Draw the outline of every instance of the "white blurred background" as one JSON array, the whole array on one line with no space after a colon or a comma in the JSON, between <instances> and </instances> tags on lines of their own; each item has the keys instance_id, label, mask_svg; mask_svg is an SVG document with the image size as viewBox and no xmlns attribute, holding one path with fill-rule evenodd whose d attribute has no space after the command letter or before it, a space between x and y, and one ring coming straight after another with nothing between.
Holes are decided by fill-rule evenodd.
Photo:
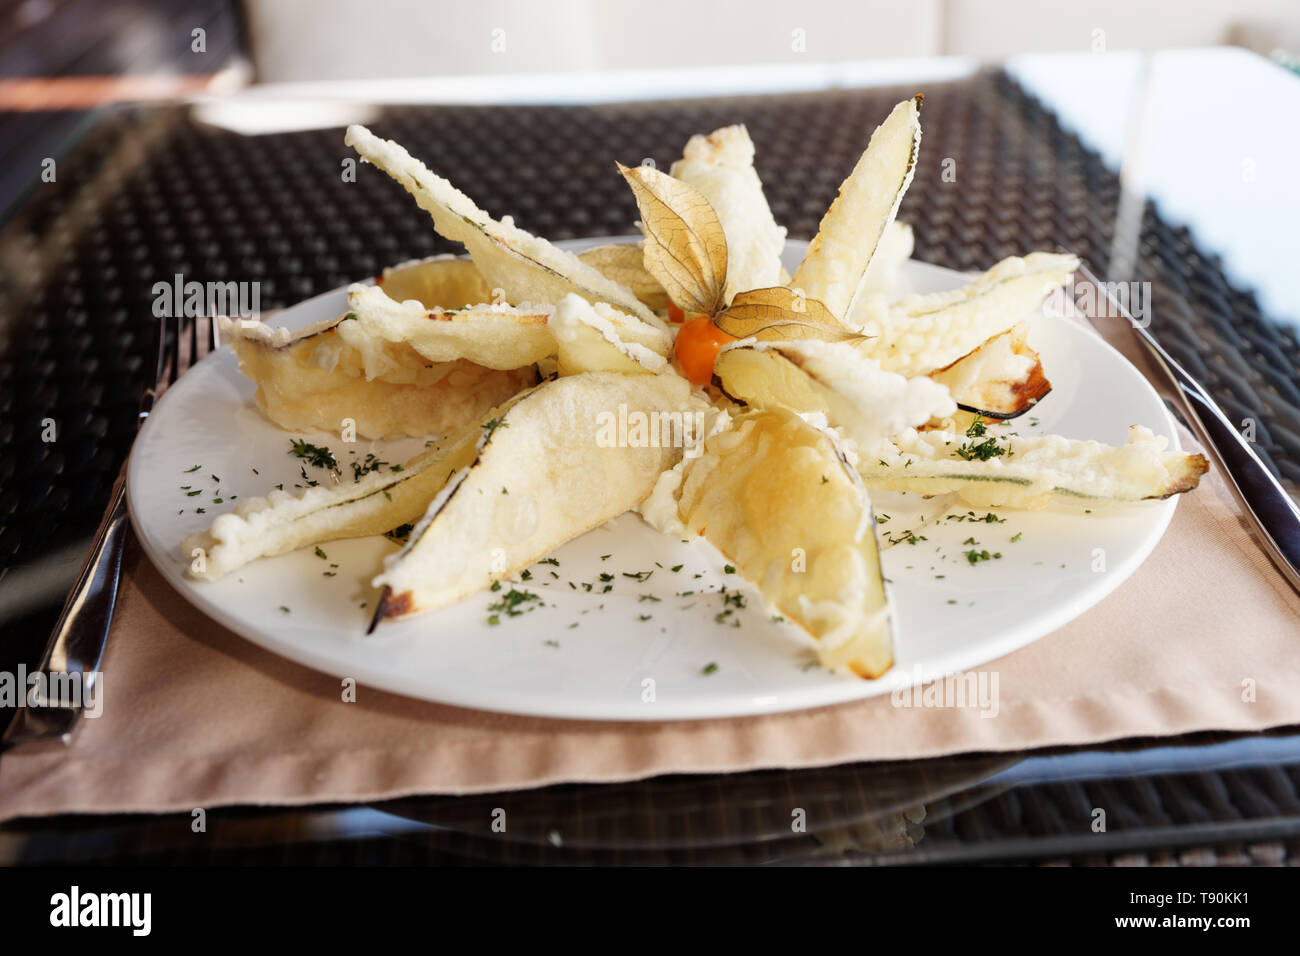
<instances>
[{"instance_id":1,"label":"white blurred background","mask_svg":"<svg viewBox=\"0 0 1300 956\"><path fill-rule=\"evenodd\" d=\"M247 39L256 81L268 82L534 72L563 72L923 57L957 55L996 60L1020 52L1124 50L1237 45L1263 54L1300 49L1300 3L1295 0L1046 0L679 0L588 0L436 2L417 0L245 0Z\"/></svg>"}]
</instances>

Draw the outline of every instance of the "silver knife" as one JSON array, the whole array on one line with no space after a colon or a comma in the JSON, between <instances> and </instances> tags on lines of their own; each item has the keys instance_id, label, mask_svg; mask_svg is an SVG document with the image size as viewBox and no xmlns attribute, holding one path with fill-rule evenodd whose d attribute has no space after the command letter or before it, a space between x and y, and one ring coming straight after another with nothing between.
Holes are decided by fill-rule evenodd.
<instances>
[{"instance_id":1,"label":"silver knife","mask_svg":"<svg viewBox=\"0 0 1300 956\"><path fill-rule=\"evenodd\" d=\"M1260 545L1293 588L1300 594L1300 508L1209 394L1112 295L1108 287L1084 267L1080 267L1075 285L1087 284L1096 287L1096 301L1106 300L1109 314L1126 327L1136 347L1126 351L1153 385L1169 384L1169 390L1190 429L1197 435L1255 528ZM1079 310L1100 332L1101 317Z\"/></svg>"}]
</instances>

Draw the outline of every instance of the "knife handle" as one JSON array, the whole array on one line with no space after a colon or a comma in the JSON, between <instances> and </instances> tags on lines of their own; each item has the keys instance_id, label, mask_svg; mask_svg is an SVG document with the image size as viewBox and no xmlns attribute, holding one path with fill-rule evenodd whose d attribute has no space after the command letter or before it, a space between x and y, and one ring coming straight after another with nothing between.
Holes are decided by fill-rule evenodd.
<instances>
[{"instance_id":1,"label":"knife handle","mask_svg":"<svg viewBox=\"0 0 1300 956\"><path fill-rule=\"evenodd\" d=\"M1300 592L1300 509L1246 440L1201 385L1186 372L1145 329L1135 325L1141 340L1160 362L1164 364L1177 384L1190 414L1189 424L1218 461L1230 489L1252 518L1266 552L1294 589Z\"/></svg>"}]
</instances>

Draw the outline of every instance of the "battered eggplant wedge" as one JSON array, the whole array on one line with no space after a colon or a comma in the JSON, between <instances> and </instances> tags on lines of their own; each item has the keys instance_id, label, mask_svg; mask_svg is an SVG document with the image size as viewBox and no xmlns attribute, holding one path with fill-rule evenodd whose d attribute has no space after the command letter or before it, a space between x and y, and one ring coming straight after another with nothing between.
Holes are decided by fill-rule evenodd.
<instances>
[{"instance_id":1,"label":"battered eggplant wedge","mask_svg":"<svg viewBox=\"0 0 1300 956\"><path fill-rule=\"evenodd\" d=\"M370 334L353 313L293 331L248 320L217 319L222 337L234 349L242 373L258 386L254 400L267 419L289 431L338 431L350 420L361 437L376 439L448 435L478 418L482 413L538 380L532 365L499 369L489 368L449 351L440 361L431 361L407 343Z\"/></svg>"},{"instance_id":2,"label":"battered eggplant wedge","mask_svg":"<svg viewBox=\"0 0 1300 956\"><path fill-rule=\"evenodd\" d=\"M667 312L671 300L661 283L645 268L643 248L641 242L626 242L601 245L579 253L578 258L598 271L607 278L629 289L644 305L658 313Z\"/></svg>"},{"instance_id":3,"label":"battered eggplant wedge","mask_svg":"<svg viewBox=\"0 0 1300 956\"><path fill-rule=\"evenodd\" d=\"M457 309L472 304L492 302L492 288L471 260L461 256L441 255L423 259L411 260L387 267L376 279L376 283L393 301L418 300L427 308Z\"/></svg>"},{"instance_id":4,"label":"battered eggplant wedge","mask_svg":"<svg viewBox=\"0 0 1300 956\"><path fill-rule=\"evenodd\" d=\"M715 129L711 134L693 136L686 144L682 157L672 164L669 175L693 187L708 200L722 226L728 249L728 264L723 303L729 304L737 293L785 284L780 254L785 244L786 230L777 225L763 191L763 186L754 167L755 147L744 124Z\"/></svg>"},{"instance_id":5,"label":"battered eggplant wedge","mask_svg":"<svg viewBox=\"0 0 1300 956\"><path fill-rule=\"evenodd\" d=\"M722 347L714 365L715 381L727 396L756 408L782 407L800 414L820 413L854 443L860 454L874 454L877 447L899 431L952 415L957 409L945 386L922 376L914 379L882 370L877 362L864 356L857 345L810 340L763 342L743 341Z\"/></svg>"},{"instance_id":6,"label":"battered eggplant wedge","mask_svg":"<svg viewBox=\"0 0 1300 956\"><path fill-rule=\"evenodd\" d=\"M1051 390L1051 383L1047 378L1039 356L1026 342L1027 328L1023 323L1009 332L997 336L973 352L944 369L930 374L931 379L946 386L959 408L988 419L1009 420L1027 412Z\"/></svg>"},{"instance_id":7,"label":"battered eggplant wedge","mask_svg":"<svg viewBox=\"0 0 1300 956\"><path fill-rule=\"evenodd\" d=\"M510 303L554 303L569 293L575 293L592 302L605 301L655 326L662 321L630 291L572 253L563 250L515 226L511 219L496 220L448 181L438 176L396 143L376 136L363 126L354 125L347 128L345 140L366 161L376 165L405 188L433 220L435 228L442 236L465 245L474 263L491 288L501 288Z\"/></svg>"},{"instance_id":8,"label":"battered eggplant wedge","mask_svg":"<svg viewBox=\"0 0 1300 956\"><path fill-rule=\"evenodd\" d=\"M894 439L891 450L878 458L860 457L857 467L868 487L932 495L955 492L972 507L1042 508L1054 497L1128 502L1166 498L1194 489L1210 466L1204 456L1169 450L1167 439L1140 425L1131 426L1126 444L1115 446L1052 435L1032 436L1012 435L978 421L964 434L934 430L907 430Z\"/></svg>"},{"instance_id":9,"label":"battered eggplant wedge","mask_svg":"<svg viewBox=\"0 0 1300 956\"><path fill-rule=\"evenodd\" d=\"M904 264L912 257L915 242L912 228L909 224L894 220L885 229L863 278L857 301L862 302L867 296L882 295L892 300L900 283ZM846 317L852 325L857 310Z\"/></svg>"},{"instance_id":10,"label":"battered eggplant wedge","mask_svg":"<svg viewBox=\"0 0 1300 956\"><path fill-rule=\"evenodd\" d=\"M809 298L820 300L833 313L845 320L851 313L868 268L887 227L894 219L902 199L913 177L921 140L920 111L922 96L900 102L873 133L867 147L849 177L842 184L838 195L821 221L818 232L789 284Z\"/></svg>"},{"instance_id":11,"label":"battered eggplant wedge","mask_svg":"<svg viewBox=\"0 0 1300 956\"><path fill-rule=\"evenodd\" d=\"M654 374L667 370L671 341L669 336L603 303L594 305L572 293L560 301L548 324L556 342L558 374L564 376L590 371L606 371L633 374Z\"/></svg>"},{"instance_id":12,"label":"battered eggplant wedge","mask_svg":"<svg viewBox=\"0 0 1300 956\"><path fill-rule=\"evenodd\" d=\"M547 326L551 310L549 306L517 307L505 304L475 304L456 309L430 308L414 298L396 302L382 287L354 283L348 290L348 302L359 327L372 341L407 345L429 364L463 359L488 368L514 369L532 365L555 352L555 342Z\"/></svg>"},{"instance_id":13,"label":"battered eggplant wedge","mask_svg":"<svg viewBox=\"0 0 1300 956\"><path fill-rule=\"evenodd\" d=\"M688 531L703 535L733 563L742 575L758 587L768 605L816 638L821 663L829 669L846 667L862 678L875 678L889 669L893 660L892 616L882 572L871 504L866 490L831 431L816 427L788 410L778 408L742 414L734 419L731 427L705 440L702 456L688 464L677 505L680 519Z\"/></svg>"},{"instance_id":14,"label":"battered eggplant wedge","mask_svg":"<svg viewBox=\"0 0 1300 956\"><path fill-rule=\"evenodd\" d=\"M382 534L420 519L428 504L453 474L471 464L477 452L479 430L476 426L434 446L402 465L401 471L373 472L357 480L308 488L297 495L274 489L266 496L242 501L230 512L216 518L207 530L188 536L180 545L191 576L215 581L253 560L283 554L331 540ZM202 549L203 562L190 562L195 548Z\"/></svg>"},{"instance_id":15,"label":"battered eggplant wedge","mask_svg":"<svg viewBox=\"0 0 1300 956\"><path fill-rule=\"evenodd\" d=\"M661 473L673 467L683 454L684 421L705 406L681 376L591 372L555 379L536 387L482 424L472 460L456 471L432 500L401 551L387 558L383 572L373 582L383 593L372 624L452 604L541 559L567 541L637 506L652 490ZM620 404L648 415L656 412L660 428L651 427L645 442L621 441L611 420Z\"/></svg>"},{"instance_id":16,"label":"battered eggplant wedge","mask_svg":"<svg viewBox=\"0 0 1300 956\"><path fill-rule=\"evenodd\" d=\"M1079 264L1073 255L1036 252L1026 256L1005 259L963 287L946 292L908 296L889 306L880 301L859 313L862 334L871 338L866 351L886 369L910 376L926 375L953 365L995 337L1010 330L1040 308L1051 293L1067 283Z\"/></svg>"}]
</instances>

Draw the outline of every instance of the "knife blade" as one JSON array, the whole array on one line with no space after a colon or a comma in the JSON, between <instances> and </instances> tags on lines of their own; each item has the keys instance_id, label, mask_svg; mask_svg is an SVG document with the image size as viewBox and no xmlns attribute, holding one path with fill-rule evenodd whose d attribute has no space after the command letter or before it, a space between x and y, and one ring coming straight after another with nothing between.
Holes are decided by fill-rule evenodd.
<instances>
[{"instance_id":1,"label":"knife blade","mask_svg":"<svg viewBox=\"0 0 1300 956\"><path fill-rule=\"evenodd\" d=\"M1078 306L1079 295L1074 296L1077 309L1096 330L1128 357L1157 389L1172 398L1192 432L1202 442L1256 532L1256 540L1294 590L1300 593L1300 508L1205 389L1159 343L1116 298L1108 286L1083 266L1075 276L1075 288L1090 284L1094 289L1092 302L1106 302L1106 315L1089 314L1088 310Z\"/></svg>"}]
</instances>

